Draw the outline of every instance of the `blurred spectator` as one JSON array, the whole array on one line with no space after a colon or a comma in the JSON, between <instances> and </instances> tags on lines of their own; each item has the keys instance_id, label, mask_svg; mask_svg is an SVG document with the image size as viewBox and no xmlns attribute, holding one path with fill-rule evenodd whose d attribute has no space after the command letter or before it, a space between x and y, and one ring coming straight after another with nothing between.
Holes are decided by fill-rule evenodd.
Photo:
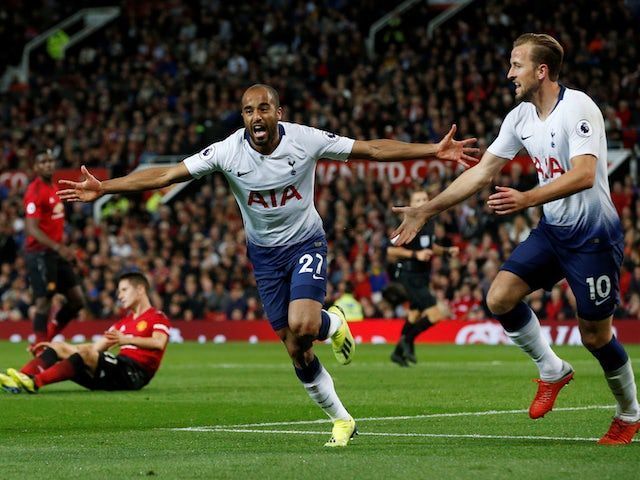
<instances>
[{"instance_id":1,"label":"blurred spectator","mask_svg":"<svg viewBox=\"0 0 640 480\"><path fill-rule=\"evenodd\" d=\"M272 84L280 93L286 120L308 124L356 138L385 137L417 142L437 141L455 120L462 136L477 136L481 147L496 137L500 119L515 105L502 58L525 24L533 30L562 32L561 40L570 54L564 69L569 86L590 91L603 111L610 137L628 148L638 145L640 126L640 34L637 15L620 2L567 2L511 0L477 0L428 38L425 26L434 14L427 2L420 2L379 34L375 60L365 54L365 37L371 24L388 11L389 1L331 2L323 0L266 2L187 2L183 0L162 0L155 2L121 2L123 16L65 53L65 59L55 62L40 50L33 53L29 83L2 96L0 114L0 171L30 173L26 160L46 146L55 150L64 167L103 166L111 176L122 175L157 154L185 156L240 127L238 97L246 86L259 81ZM91 206L68 205L66 240L82 254L77 262L96 319L116 316L114 277L122 267L134 265L149 272L163 309L173 318L205 318L218 311L232 318L260 318L263 313L252 284L238 209L223 178L215 175L193 183L169 205L159 204L159 196L115 197L99 223L91 219ZM398 313L377 295L388 281L385 254L389 231L400 221L389 210L417 185L437 194L457 175L450 167L430 167L423 177L410 179L415 185L391 186L388 176L337 174L332 181L316 186L317 204L330 242L328 304L342 294L339 286L350 280L366 317L395 317ZM439 259L432 264L431 289L476 317L478 290L484 296L498 266L540 220L539 208L530 209L511 219L496 218L487 211L487 190L437 217L436 236L441 246L461 246L461 260ZM25 318L30 302L23 259L24 225L19 185L0 185L0 298L9 294ZM640 290L640 190L623 166L611 177L612 196L625 228L625 307ZM30 10L11 0L0 7L7 28L0 30L5 45L21 45L84 4L80 2L37 1ZM540 318L549 311L556 316L572 317L569 291L559 294L532 293L529 300ZM529 163L514 161L498 182L524 191L538 182ZM19 47L0 52L0 64L15 63Z\"/></svg>"},{"instance_id":2,"label":"blurred spectator","mask_svg":"<svg viewBox=\"0 0 640 480\"><path fill-rule=\"evenodd\" d=\"M624 306L625 313L624 318L632 318L640 321L640 293L633 293L630 297L629 301Z\"/></svg>"},{"instance_id":3,"label":"blurred spectator","mask_svg":"<svg viewBox=\"0 0 640 480\"><path fill-rule=\"evenodd\" d=\"M545 307L544 290L538 289L530 294L528 299L528 303L538 319L543 320L547 318L547 310Z\"/></svg>"},{"instance_id":4,"label":"blurred spectator","mask_svg":"<svg viewBox=\"0 0 640 480\"><path fill-rule=\"evenodd\" d=\"M0 303L0 321L18 321L24 319L21 311L14 303L10 298L4 298Z\"/></svg>"},{"instance_id":5,"label":"blurred spectator","mask_svg":"<svg viewBox=\"0 0 640 480\"><path fill-rule=\"evenodd\" d=\"M248 305L246 300L244 297L244 293L242 286L239 282L235 282L232 287L229 293L229 301L225 312L229 320L243 320L248 310Z\"/></svg>"},{"instance_id":6,"label":"blurred spectator","mask_svg":"<svg viewBox=\"0 0 640 480\"><path fill-rule=\"evenodd\" d=\"M547 320L563 321L573 317L571 310L568 304L562 289L561 285L556 285L551 289L550 298L546 305L545 311Z\"/></svg>"},{"instance_id":7,"label":"blurred spectator","mask_svg":"<svg viewBox=\"0 0 640 480\"><path fill-rule=\"evenodd\" d=\"M346 319L349 321L356 321L363 320L364 318L363 308L361 304L353 295L353 285L348 281L344 282L341 282L338 289L339 293L337 298L333 303L338 306L344 311Z\"/></svg>"}]
</instances>

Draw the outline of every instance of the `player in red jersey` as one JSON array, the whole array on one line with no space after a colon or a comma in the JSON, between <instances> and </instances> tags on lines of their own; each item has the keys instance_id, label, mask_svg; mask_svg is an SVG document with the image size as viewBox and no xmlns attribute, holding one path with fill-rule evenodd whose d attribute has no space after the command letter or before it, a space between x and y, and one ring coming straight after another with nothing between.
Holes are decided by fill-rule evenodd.
<instances>
[{"instance_id":1,"label":"player in red jersey","mask_svg":"<svg viewBox=\"0 0 640 480\"><path fill-rule=\"evenodd\" d=\"M38 155L34 163L34 170L37 176L28 186L23 201L26 220L26 234L25 253L30 283L35 301L36 311L33 327L37 343L50 340L72 320L85 305L84 295L70 262L74 256L73 250L62 243L65 217L64 205L58 196L56 187L52 183L52 178L55 168L55 160L48 150ZM66 301L51 323L47 326L51 304L51 298L57 291L65 296Z\"/></svg>"},{"instance_id":2,"label":"player in red jersey","mask_svg":"<svg viewBox=\"0 0 640 480\"><path fill-rule=\"evenodd\" d=\"M7 375L0 374L0 384L4 390L13 393L35 393L44 386L53 383L69 380L91 390L138 390L148 384L158 369L165 351L169 337L170 322L164 314L151 306L149 298L149 282L143 274L138 272L130 272L121 276L118 283L118 300L130 313L107 330L102 338L94 343L76 345L60 342L45 342L37 346L41 353L19 370L8 369ZM121 350L116 356L106 350L119 345Z\"/></svg>"}]
</instances>

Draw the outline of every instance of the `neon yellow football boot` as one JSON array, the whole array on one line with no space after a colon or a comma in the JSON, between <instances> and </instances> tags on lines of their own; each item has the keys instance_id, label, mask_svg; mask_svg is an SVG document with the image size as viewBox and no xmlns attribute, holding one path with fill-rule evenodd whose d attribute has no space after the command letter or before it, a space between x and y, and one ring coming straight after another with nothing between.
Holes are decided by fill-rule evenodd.
<instances>
[{"instance_id":1,"label":"neon yellow football boot","mask_svg":"<svg viewBox=\"0 0 640 480\"><path fill-rule=\"evenodd\" d=\"M8 375L26 392L32 394L37 393L38 388L35 384L33 378L27 375L12 368L7 370Z\"/></svg>"},{"instance_id":2,"label":"neon yellow football boot","mask_svg":"<svg viewBox=\"0 0 640 480\"><path fill-rule=\"evenodd\" d=\"M5 392L16 394L21 393L21 387L17 384L13 378L7 375L0 373L0 386Z\"/></svg>"},{"instance_id":3,"label":"neon yellow football boot","mask_svg":"<svg viewBox=\"0 0 640 480\"><path fill-rule=\"evenodd\" d=\"M332 436L329 441L325 443L324 447L346 447L350 439L352 439L357 433L356 424L353 418L346 420L335 420L332 430Z\"/></svg>"},{"instance_id":4,"label":"neon yellow football boot","mask_svg":"<svg viewBox=\"0 0 640 480\"><path fill-rule=\"evenodd\" d=\"M345 365L351 363L353 355L355 351L356 344L349 328L344 312L341 307L334 305L328 309L328 312L338 315L341 320L341 324L337 331L331 336L332 349L336 358L340 364Z\"/></svg>"}]
</instances>

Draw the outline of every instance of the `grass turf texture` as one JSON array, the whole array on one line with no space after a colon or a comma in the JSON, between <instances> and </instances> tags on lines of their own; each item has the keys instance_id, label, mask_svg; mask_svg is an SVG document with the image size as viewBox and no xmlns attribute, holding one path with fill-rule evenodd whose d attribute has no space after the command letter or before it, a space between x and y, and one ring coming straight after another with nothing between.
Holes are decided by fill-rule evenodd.
<instances>
[{"instance_id":1,"label":"grass turf texture","mask_svg":"<svg viewBox=\"0 0 640 480\"><path fill-rule=\"evenodd\" d=\"M316 345L317 353L334 378L340 397L358 421L361 434L345 449L328 449L321 446L330 437L330 422L295 424L300 421L324 420L323 413L310 401L294 374L282 346L275 344L248 344L202 345L190 343L169 346L162 368L151 384L141 391L128 393L88 392L70 382L47 386L37 395L11 395L0 391L0 478L214 478L328 478L413 478L624 479L638 478L640 442L624 447L599 447L592 441L570 439L599 437L607 430L614 408L589 408L614 404L596 361L581 347L558 348L558 352L576 368L576 379L561 392L554 412L535 422L525 414L537 386L529 380L537 374L534 365L514 347L460 346L418 346L419 365L402 369L389 361L390 345L359 345L353 365L338 367L328 346ZM26 360L25 345L0 342L0 368L19 366ZM240 433L235 425L285 421L281 425L244 427L248 430L315 432L319 433ZM232 425L231 431L177 431L172 428ZM460 416L430 416L495 410L519 410L514 413ZM640 358L640 346L627 347L632 358ZM401 420L377 418L407 416ZM519 438L485 438L493 435ZM582 406L585 410L562 410Z\"/></svg>"}]
</instances>

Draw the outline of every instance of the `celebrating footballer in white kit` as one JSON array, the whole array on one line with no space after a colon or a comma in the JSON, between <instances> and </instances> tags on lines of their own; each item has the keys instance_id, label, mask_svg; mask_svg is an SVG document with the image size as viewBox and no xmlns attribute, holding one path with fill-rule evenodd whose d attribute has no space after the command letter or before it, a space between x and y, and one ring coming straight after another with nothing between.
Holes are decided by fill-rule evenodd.
<instances>
[{"instance_id":1,"label":"celebrating footballer in white kit","mask_svg":"<svg viewBox=\"0 0 640 480\"><path fill-rule=\"evenodd\" d=\"M323 158L346 161L352 151L354 140L306 126L284 122L278 122L280 143L270 155L261 154L251 146L247 129L240 129L224 140L213 144L194 155L185 159L184 163L192 176L197 178L216 171L224 173L241 210L246 236L249 242L262 246L284 246L301 242L322 231L322 221L314 205L315 166L318 159Z\"/></svg>"},{"instance_id":2,"label":"celebrating footballer in white kit","mask_svg":"<svg viewBox=\"0 0 640 480\"><path fill-rule=\"evenodd\" d=\"M543 205L543 222L555 227L564 227L551 230L565 246L580 248L589 240L599 239L609 243L619 241L622 236L619 217L611 200L607 170L607 147L603 116L597 106L589 96L582 92L561 85L556 106L543 122L540 118L533 103L523 101L505 117L498 136L487 150L497 157L511 159L524 147L529 154L537 172L540 187L549 184L573 168L571 160L581 155L590 155L597 158L593 187L579 191L569 196L550 201Z\"/></svg>"},{"instance_id":3,"label":"celebrating footballer in white kit","mask_svg":"<svg viewBox=\"0 0 640 480\"><path fill-rule=\"evenodd\" d=\"M598 361L617 404L615 416L607 432L597 443L609 445L628 444L640 427L640 411L631 360L612 332L612 315L619 301L619 276L623 255L623 230L610 197L607 169L607 149L603 116L597 106L586 94L560 85L558 79L563 57L563 47L551 36L544 34L523 34L514 43L508 76L515 86L516 100L522 101L504 120L498 138L492 143L477 166L463 173L447 189L423 206L394 208L406 216L394 234L398 245L408 242L428 219L486 187L505 164L515 156L522 147L526 148L538 172L539 186L525 193L500 185L487 203L498 215L507 215L532 206L543 205L544 216L528 238L518 245L495 278L487 295L487 305L513 342L532 358L539 370L538 391L528 411L533 420L542 417L551 410L560 390L574 378L573 368L554 353L542 333L535 313L522 300L529 292L542 288L549 290L562 278L566 278L576 298L578 318L582 342Z\"/></svg>"},{"instance_id":4,"label":"celebrating footballer in white kit","mask_svg":"<svg viewBox=\"0 0 640 480\"><path fill-rule=\"evenodd\" d=\"M331 447L345 447L356 432L355 421L342 404L335 390L332 378L316 357L312 347L314 341L330 338L335 356L341 364L351 363L355 345L342 311L335 306L323 311L327 279L327 244L320 217L313 203L316 161L323 157L338 160L363 159L382 161L397 161L434 157L467 165L475 160L470 154L477 152L471 145L476 139L454 140L455 124L439 144L411 144L390 140L357 141L309 127L283 122L278 94L271 86L258 84L246 90L242 98L242 114L244 127L222 141L213 144L175 166L145 169L123 177L100 182L82 167L86 180L82 182L60 181L71 188L58 192L61 198L71 201L91 201L106 193L126 192L153 189L219 171L226 177L241 210L247 238L248 256L252 263L260 296L270 323L284 344L293 362L296 374L312 399L333 421L332 437L325 445Z\"/></svg>"}]
</instances>

